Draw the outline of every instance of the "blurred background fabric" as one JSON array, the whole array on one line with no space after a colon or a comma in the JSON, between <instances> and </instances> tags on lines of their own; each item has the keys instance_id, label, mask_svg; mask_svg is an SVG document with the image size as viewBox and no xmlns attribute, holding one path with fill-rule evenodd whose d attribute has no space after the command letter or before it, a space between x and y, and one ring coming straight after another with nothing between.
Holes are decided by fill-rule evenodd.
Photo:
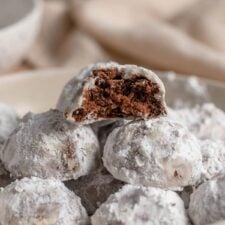
<instances>
[{"instance_id":1,"label":"blurred background fabric","mask_svg":"<svg viewBox=\"0 0 225 225\"><path fill-rule=\"evenodd\" d=\"M169 1L161 0L53 0L45 0L41 28L37 38L34 44L21 63L7 71L0 71L1 74L6 73L15 73L15 71L34 70L49 68L60 68L64 67L80 69L85 66L91 63L109 61L116 61L120 63L132 63L144 66L151 69L162 70L167 70L190 75L198 75L203 77L225 81L225 0L171 0Z\"/></svg>"}]
</instances>

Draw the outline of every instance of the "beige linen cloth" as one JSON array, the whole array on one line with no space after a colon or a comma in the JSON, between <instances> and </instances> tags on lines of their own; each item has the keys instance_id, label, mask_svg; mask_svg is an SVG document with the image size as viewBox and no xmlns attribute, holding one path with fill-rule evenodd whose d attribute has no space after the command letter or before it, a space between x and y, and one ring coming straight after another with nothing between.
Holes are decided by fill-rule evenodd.
<instances>
[{"instance_id":1,"label":"beige linen cloth","mask_svg":"<svg viewBox=\"0 0 225 225\"><path fill-rule=\"evenodd\" d=\"M151 69L168 70L191 75L195 74L204 77L225 81L225 0L172 0L168 1L162 0L63 0L46 0L44 9L42 26L38 37L30 51L18 67L19 68L12 68L11 72L17 70L69 67L79 69L91 63L102 61L116 61L120 63L132 63L145 66Z\"/></svg>"}]
</instances>

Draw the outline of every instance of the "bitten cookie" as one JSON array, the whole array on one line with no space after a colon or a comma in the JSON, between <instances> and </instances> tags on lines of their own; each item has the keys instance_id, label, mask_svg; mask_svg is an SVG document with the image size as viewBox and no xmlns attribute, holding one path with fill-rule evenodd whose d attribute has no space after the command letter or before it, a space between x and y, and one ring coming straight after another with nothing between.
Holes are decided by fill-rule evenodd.
<instances>
[{"instance_id":1,"label":"bitten cookie","mask_svg":"<svg viewBox=\"0 0 225 225\"><path fill-rule=\"evenodd\" d=\"M111 134L109 135L104 148L103 161L106 168L114 177L127 183L148 186L152 186L164 188L175 189L194 184L199 180L203 168L202 165L202 158L198 141L186 128L181 125L166 118L159 118L161 119L145 120L147 121L141 120L129 123L113 130Z\"/></svg>"},{"instance_id":2,"label":"bitten cookie","mask_svg":"<svg viewBox=\"0 0 225 225\"><path fill-rule=\"evenodd\" d=\"M80 198L66 188L59 180L53 179L47 179L45 180L38 178L31 177L33 178L24 178L20 181L18 180L9 185L3 189L0 190L0 225L50 225L54 224L65 225L88 225L89 220L86 212L82 205L81 206Z\"/></svg>"},{"instance_id":3,"label":"bitten cookie","mask_svg":"<svg viewBox=\"0 0 225 225\"><path fill-rule=\"evenodd\" d=\"M188 222L184 207L183 202L180 198L175 192L149 187L150 188L129 185L125 185L121 190L116 193L111 195L105 203L103 203L91 218L92 224L95 225L117 225L159 225L188 225Z\"/></svg>"},{"instance_id":4,"label":"bitten cookie","mask_svg":"<svg viewBox=\"0 0 225 225\"><path fill-rule=\"evenodd\" d=\"M165 89L163 84L156 74L155 74L149 70L133 65L120 65L116 63L99 63L90 66L81 71L78 77L73 78L64 88L58 102L57 107L60 111L63 111L68 118L76 122L89 123L107 119L124 118L128 119L139 118L152 118L167 114L166 113L165 94Z\"/></svg>"},{"instance_id":5,"label":"bitten cookie","mask_svg":"<svg viewBox=\"0 0 225 225\"><path fill-rule=\"evenodd\" d=\"M43 178L53 177L62 180L76 179L91 172L97 165L99 161L99 146L97 138L90 127L77 125L65 119L62 113L57 110L51 110L44 113L36 114L28 114L21 122L16 130L12 134L6 143L1 153L1 159L5 167L11 174L15 178L35 176Z\"/></svg>"},{"instance_id":6,"label":"bitten cookie","mask_svg":"<svg viewBox=\"0 0 225 225\"><path fill-rule=\"evenodd\" d=\"M216 177L211 180L204 183L198 187L198 188L191 196L189 208L189 214L192 221L194 225L199 225L210 224L221 220L225 220L225 174L223 173Z\"/></svg>"}]
</instances>

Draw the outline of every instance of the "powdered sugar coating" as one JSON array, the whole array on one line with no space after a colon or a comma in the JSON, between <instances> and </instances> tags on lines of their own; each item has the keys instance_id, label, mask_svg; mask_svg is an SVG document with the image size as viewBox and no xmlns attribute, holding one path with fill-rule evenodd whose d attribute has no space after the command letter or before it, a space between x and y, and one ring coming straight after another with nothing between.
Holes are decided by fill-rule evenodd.
<instances>
[{"instance_id":1,"label":"powdered sugar coating","mask_svg":"<svg viewBox=\"0 0 225 225\"><path fill-rule=\"evenodd\" d=\"M54 177L61 180L76 179L81 176L88 174L97 166L99 154L99 146L97 138L90 127L86 126L79 126L68 121L63 117L63 113L56 110L51 110L44 113L27 115L21 122L18 127L13 133L5 145L1 153L1 158L6 168L15 178L35 176L42 178Z\"/></svg>"},{"instance_id":2,"label":"powdered sugar coating","mask_svg":"<svg viewBox=\"0 0 225 225\"><path fill-rule=\"evenodd\" d=\"M189 185L195 184L197 180L199 180L202 169L202 159L199 144L197 140L193 135L189 133L187 129L178 123L172 122L166 118L158 118L160 119L148 120L146 121L142 120L133 122L115 129L109 136L104 147L103 161L105 166L112 175L116 178L131 184L135 184L147 186L152 186L164 188L175 189Z\"/></svg>"},{"instance_id":3,"label":"powdered sugar coating","mask_svg":"<svg viewBox=\"0 0 225 225\"><path fill-rule=\"evenodd\" d=\"M225 219L225 174L223 173L211 180L206 182L199 186L197 190L191 195L191 198L189 208L189 214L194 225L199 225L210 224Z\"/></svg>"},{"instance_id":4,"label":"powdered sugar coating","mask_svg":"<svg viewBox=\"0 0 225 225\"><path fill-rule=\"evenodd\" d=\"M19 120L19 118L15 110L10 106L3 103L0 103L0 153L4 144L11 132L15 129L18 124ZM5 176L6 172L3 165L2 164L0 159L0 176L3 176L1 175ZM1 177L0 178L0 183L1 181ZM0 185L1 187L1 183Z\"/></svg>"},{"instance_id":5,"label":"powdered sugar coating","mask_svg":"<svg viewBox=\"0 0 225 225\"><path fill-rule=\"evenodd\" d=\"M179 196L175 192L162 190L157 188L150 188L129 185L125 185L121 190L114 194L110 196L106 202L102 204L96 212L91 218L92 224L97 225L101 224L102 225L148 225L187 225L188 223L183 203Z\"/></svg>"},{"instance_id":6,"label":"powdered sugar coating","mask_svg":"<svg viewBox=\"0 0 225 225\"><path fill-rule=\"evenodd\" d=\"M19 181L18 180L14 182L5 188L0 191L0 224L3 225L72 225L87 225L89 220L86 212L82 205L81 206L80 198L66 188L59 180L53 179L41 180L43 179L31 177L33 178L25 178Z\"/></svg>"},{"instance_id":7,"label":"powdered sugar coating","mask_svg":"<svg viewBox=\"0 0 225 225\"><path fill-rule=\"evenodd\" d=\"M72 115L73 112L82 105L83 101L83 92L93 87L97 78L92 78L90 76L94 70L109 69L116 69L120 72L121 71L125 72L122 74L123 79L129 79L131 76L133 74L144 77L149 80L155 83L159 86L159 92L156 97L161 102L162 106L166 109L165 96L165 88L162 82L158 77L158 76L151 71L142 67L139 67L135 65L121 65L117 63L113 62L106 63L99 63L93 64L82 70L79 75L71 79L65 86L61 94L57 104L57 109L63 112L66 112L68 118L73 120ZM92 121L91 115L84 123L92 123L98 121L96 120ZM103 120L103 118L98 118L98 120Z\"/></svg>"},{"instance_id":8,"label":"powdered sugar coating","mask_svg":"<svg viewBox=\"0 0 225 225\"><path fill-rule=\"evenodd\" d=\"M202 178L203 180L210 179L216 175L217 175L223 170L225 170L225 142L218 140L219 141L206 140L202 140L204 141L200 141L200 145L202 154L203 165L204 169L202 176Z\"/></svg>"},{"instance_id":9,"label":"powdered sugar coating","mask_svg":"<svg viewBox=\"0 0 225 225\"><path fill-rule=\"evenodd\" d=\"M215 104L210 103L206 103L201 106L198 105L193 108L186 108L178 110L169 110L168 114L169 118L182 124L188 128L195 136L201 139L205 139L220 140L224 141L225 139L225 113L214 105Z\"/></svg>"},{"instance_id":10,"label":"powdered sugar coating","mask_svg":"<svg viewBox=\"0 0 225 225\"><path fill-rule=\"evenodd\" d=\"M3 103L0 103L0 148L13 130L15 129L18 124L19 120L19 118L15 110L11 107L10 106Z\"/></svg>"}]
</instances>

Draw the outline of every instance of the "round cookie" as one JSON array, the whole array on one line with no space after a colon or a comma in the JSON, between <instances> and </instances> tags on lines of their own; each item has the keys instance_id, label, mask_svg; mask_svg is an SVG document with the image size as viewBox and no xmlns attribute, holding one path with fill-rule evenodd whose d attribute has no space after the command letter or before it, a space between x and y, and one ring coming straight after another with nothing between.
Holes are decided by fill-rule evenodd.
<instances>
[{"instance_id":1,"label":"round cookie","mask_svg":"<svg viewBox=\"0 0 225 225\"><path fill-rule=\"evenodd\" d=\"M219 174L221 171L225 170L225 142L219 140L215 141L209 140L202 140L204 141L200 141L200 144L202 156L204 170L202 174L202 180L205 180L210 179L215 176Z\"/></svg>"},{"instance_id":2,"label":"round cookie","mask_svg":"<svg viewBox=\"0 0 225 225\"><path fill-rule=\"evenodd\" d=\"M104 168L102 168L91 174L82 177L76 180L73 180L65 182L65 185L77 195L81 198L81 201L83 205L86 209L88 214L92 215L100 205L101 204L106 201L109 196L114 193L120 188L124 185L124 183L118 180L114 179L112 175L107 172Z\"/></svg>"},{"instance_id":3,"label":"round cookie","mask_svg":"<svg viewBox=\"0 0 225 225\"><path fill-rule=\"evenodd\" d=\"M42 178L46 178L53 177L62 180L76 179L81 176L85 175L89 173L98 166L100 152L97 138L90 127L77 125L65 119L62 113L57 110L51 110L44 113L36 114L28 114L21 122L16 130L12 134L6 143L1 153L1 159L5 167L11 174L15 178L35 176Z\"/></svg>"},{"instance_id":4,"label":"round cookie","mask_svg":"<svg viewBox=\"0 0 225 225\"><path fill-rule=\"evenodd\" d=\"M108 137L104 148L103 161L104 165L107 169L114 177L127 183L148 186L152 186L176 190L182 187L195 184L199 180L202 170L202 158L198 141L186 128L181 125L166 118L158 118L160 119L146 120L141 120L129 123L113 130Z\"/></svg>"},{"instance_id":5,"label":"round cookie","mask_svg":"<svg viewBox=\"0 0 225 225\"><path fill-rule=\"evenodd\" d=\"M208 181L199 186L197 189L191 196L189 208L189 214L192 221L194 225L199 225L210 224L221 220L225 220L225 174L223 173L216 177L211 180Z\"/></svg>"},{"instance_id":6,"label":"round cookie","mask_svg":"<svg viewBox=\"0 0 225 225\"><path fill-rule=\"evenodd\" d=\"M206 139L219 140L224 141L225 139L225 113L214 105L215 104L210 103L206 103L201 106L197 105L196 107L192 108L188 108L176 110L171 110L171 108L168 112L168 116L169 118L182 124L187 127L190 131L192 133L198 138L201 139Z\"/></svg>"},{"instance_id":7,"label":"round cookie","mask_svg":"<svg viewBox=\"0 0 225 225\"><path fill-rule=\"evenodd\" d=\"M94 64L82 70L80 74L67 83L63 90L58 102L57 107L62 112L70 119L77 122L88 123L92 123L97 121L108 120L118 118L124 118L128 119L137 118L152 118L167 114L166 113L165 94L165 89L161 80L151 71L144 68L133 65L121 65L111 62L109 63L100 63Z\"/></svg>"},{"instance_id":8,"label":"round cookie","mask_svg":"<svg viewBox=\"0 0 225 225\"><path fill-rule=\"evenodd\" d=\"M188 221L183 203L183 202L180 198L175 192L163 190L158 188L135 186L129 185L125 185L121 190L116 193L111 195L105 203L103 203L91 218L92 225L112 225L110 224L117 225L162 225L188 225Z\"/></svg>"},{"instance_id":9,"label":"round cookie","mask_svg":"<svg viewBox=\"0 0 225 225\"><path fill-rule=\"evenodd\" d=\"M66 188L59 180L53 179L47 179L45 180L38 178L31 177L33 178L24 178L20 181L18 180L12 183L0 191L0 224L9 225L50 225L54 224L67 225L88 225L89 220L86 212L83 206L81 205L80 198Z\"/></svg>"}]
</instances>

